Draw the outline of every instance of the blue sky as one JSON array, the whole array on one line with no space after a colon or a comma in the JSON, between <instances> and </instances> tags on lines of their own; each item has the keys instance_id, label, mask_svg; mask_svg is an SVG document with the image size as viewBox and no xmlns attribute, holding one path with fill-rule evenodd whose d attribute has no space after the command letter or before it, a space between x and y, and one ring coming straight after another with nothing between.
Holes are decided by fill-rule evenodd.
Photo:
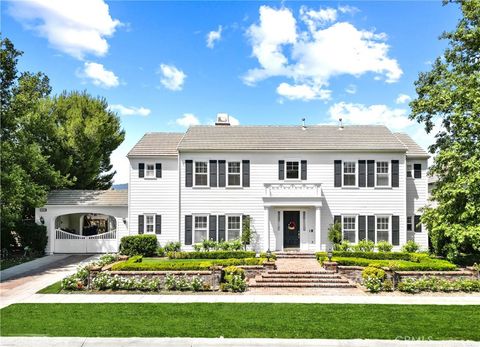
<instances>
[{"instance_id":1,"label":"blue sky","mask_svg":"<svg viewBox=\"0 0 480 347\"><path fill-rule=\"evenodd\" d=\"M419 72L428 70L431 62L442 53L447 43L438 40L440 32L454 28L460 14L456 5L442 6L440 2L427 1L339 2L288 1L280 2L226 2L102 1L33 0L3 3L2 12L2 33L13 41L17 48L25 52L19 63L20 70L42 71L50 77L54 93L75 89L86 90L91 94L104 96L119 115L126 134L126 140L113 154L112 161L117 172L115 183L128 182L128 162L124 156L146 131L184 131L189 124L210 124L218 112L226 112L241 124L299 124L304 116L309 124L333 123L341 116L346 124L385 124L393 130L407 132L426 148L432 140L432 135L426 136L420 126L408 120L408 101L415 96L414 84Z\"/></svg>"}]
</instances>

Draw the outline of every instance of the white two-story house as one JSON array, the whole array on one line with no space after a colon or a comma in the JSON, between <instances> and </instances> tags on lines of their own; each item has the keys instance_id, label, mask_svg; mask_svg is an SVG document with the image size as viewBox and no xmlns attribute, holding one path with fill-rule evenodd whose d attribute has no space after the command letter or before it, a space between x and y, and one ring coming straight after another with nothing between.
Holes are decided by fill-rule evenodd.
<instances>
[{"instance_id":1,"label":"white two-story house","mask_svg":"<svg viewBox=\"0 0 480 347\"><path fill-rule=\"evenodd\" d=\"M215 126L192 126L184 133L146 133L128 154L130 175L128 192L100 193L92 200L86 192L75 191L81 201L72 205L62 205L67 199L71 204L72 196L64 191L52 193L46 206L37 210L37 222L43 217L50 231L49 252L63 252L56 245L71 244L78 241L80 251L116 251L121 236L154 233L162 245L170 241L180 241L184 249L191 249L193 244L208 238L217 241L238 239L241 234L243 217L249 216L254 234L253 249L260 251L298 249L306 251L326 250L329 246L328 229L336 221L341 222L343 238L353 243L366 239L376 242L383 240L392 243L397 251L410 238L426 249L428 245L428 233L419 222L421 208L426 205L428 196L427 167L428 154L406 134L394 133L384 126L230 126L227 114L219 115ZM110 239L100 236L82 236L86 223L90 229L102 224L101 214L111 217L108 227L101 230L110 232ZM62 224L68 207L75 208L74 223L80 217L79 232ZM84 211L96 213L87 220Z\"/></svg>"}]
</instances>

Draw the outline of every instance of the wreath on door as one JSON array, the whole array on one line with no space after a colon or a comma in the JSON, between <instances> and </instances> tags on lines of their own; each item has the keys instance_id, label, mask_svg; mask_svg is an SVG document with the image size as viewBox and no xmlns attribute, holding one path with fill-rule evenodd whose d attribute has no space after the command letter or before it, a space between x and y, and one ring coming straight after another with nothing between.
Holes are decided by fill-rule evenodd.
<instances>
[{"instance_id":1,"label":"wreath on door","mask_svg":"<svg viewBox=\"0 0 480 347\"><path fill-rule=\"evenodd\" d=\"M292 221L289 222L287 226L288 230L292 230L290 231L296 230L296 222L292 220Z\"/></svg>"}]
</instances>

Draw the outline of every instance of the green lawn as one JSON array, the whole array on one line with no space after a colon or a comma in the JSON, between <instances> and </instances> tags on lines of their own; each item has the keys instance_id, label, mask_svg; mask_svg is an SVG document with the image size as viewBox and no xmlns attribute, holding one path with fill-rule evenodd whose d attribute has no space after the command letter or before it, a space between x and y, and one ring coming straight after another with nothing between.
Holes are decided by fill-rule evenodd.
<instances>
[{"instance_id":1,"label":"green lawn","mask_svg":"<svg viewBox=\"0 0 480 347\"><path fill-rule=\"evenodd\" d=\"M276 338L379 339L394 339L400 336L417 339L450 340L480 340L480 310L478 306L400 305L294 304L262 304L258 303L238 304L207 304L203 303L181 304L146 304L15 304L1 310L0 332L4 336L40 335L53 336L119 337L137 336L142 337L219 337L242 338L265 337Z\"/></svg>"},{"instance_id":2,"label":"green lawn","mask_svg":"<svg viewBox=\"0 0 480 347\"><path fill-rule=\"evenodd\" d=\"M54 282L54 283L44 288L43 288L36 293L40 294L57 294L61 292L62 288L62 281L57 281L59 282Z\"/></svg>"}]
</instances>

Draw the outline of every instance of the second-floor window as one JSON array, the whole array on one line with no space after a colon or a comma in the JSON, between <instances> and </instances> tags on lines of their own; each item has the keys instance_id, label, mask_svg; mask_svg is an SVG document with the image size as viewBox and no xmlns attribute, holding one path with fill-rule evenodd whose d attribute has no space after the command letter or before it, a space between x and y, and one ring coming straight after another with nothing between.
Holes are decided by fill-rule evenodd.
<instances>
[{"instance_id":1,"label":"second-floor window","mask_svg":"<svg viewBox=\"0 0 480 347\"><path fill-rule=\"evenodd\" d=\"M376 176L377 186L388 186L389 184L389 163L386 161L378 161L376 164Z\"/></svg>"},{"instance_id":2,"label":"second-floor window","mask_svg":"<svg viewBox=\"0 0 480 347\"><path fill-rule=\"evenodd\" d=\"M407 231L413 231L412 216L407 216Z\"/></svg>"},{"instance_id":3,"label":"second-floor window","mask_svg":"<svg viewBox=\"0 0 480 347\"><path fill-rule=\"evenodd\" d=\"M146 164L145 177L148 178L154 178L155 176L155 165L153 164Z\"/></svg>"},{"instance_id":4,"label":"second-floor window","mask_svg":"<svg viewBox=\"0 0 480 347\"><path fill-rule=\"evenodd\" d=\"M240 186L241 184L241 163L239 162L228 162L228 186Z\"/></svg>"},{"instance_id":5,"label":"second-floor window","mask_svg":"<svg viewBox=\"0 0 480 347\"><path fill-rule=\"evenodd\" d=\"M407 177L412 178L413 176L412 177L413 165L411 164L407 164Z\"/></svg>"},{"instance_id":6,"label":"second-floor window","mask_svg":"<svg viewBox=\"0 0 480 347\"><path fill-rule=\"evenodd\" d=\"M356 163L354 162L344 162L343 165L343 185L346 186L355 186L356 184Z\"/></svg>"},{"instance_id":7,"label":"second-floor window","mask_svg":"<svg viewBox=\"0 0 480 347\"><path fill-rule=\"evenodd\" d=\"M208 162L195 162L195 186L207 186L208 184Z\"/></svg>"},{"instance_id":8,"label":"second-floor window","mask_svg":"<svg viewBox=\"0 0 480 347\"><path fill-rule=\"evenodd\" d=\"M299 173L299 162L297 161L286 161L285 166L286 164L286 179L298 179L300 178Z\"/></svg>"}]
</instances>

